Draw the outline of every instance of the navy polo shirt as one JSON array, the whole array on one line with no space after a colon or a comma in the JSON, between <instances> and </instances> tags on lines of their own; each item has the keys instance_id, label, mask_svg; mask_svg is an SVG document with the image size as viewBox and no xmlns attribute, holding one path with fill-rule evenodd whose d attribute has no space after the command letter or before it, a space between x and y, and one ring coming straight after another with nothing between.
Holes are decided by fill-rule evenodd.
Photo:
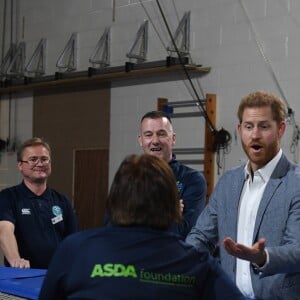
<instances>
[{"instance_id":1,"label":"navy polo shirt","mask_svg":"<svg viewBox=\"0 0 300 300\"><path fill-rule=\"evenodd\" d=\"M42 195L38 196L28 189L23 182L16 186L5 189L0 192L0 220L4 220L12 222L15 226L15 234L19 251L21 257L29 260L31 268L47 268L52 257L59 243L68 235L78 230L78 224L70 202L65 196L48 187Z\"/></svg>"},{"instance_id":2,"label":"navy polo shirt","mask_svg":"<svg viewBox=\"0 0 300 300\"><path fill-rule=\"evenodd\" d=\"M209 256L208 252L200 252L192 246L180 240L178 236L174 234L144 227L128 227L108 226L89 230L77 233L65 239L60 245L51 262L39 296L39 300L82 299L99 299L104 300L119 299L140 299L147 300L160 299L185 300L183 299L196 300L202 299L209 300L222 300L226 299L235 300L245 299L231 280L228 277L217 262Z\"/></svg>"}]
</instances>

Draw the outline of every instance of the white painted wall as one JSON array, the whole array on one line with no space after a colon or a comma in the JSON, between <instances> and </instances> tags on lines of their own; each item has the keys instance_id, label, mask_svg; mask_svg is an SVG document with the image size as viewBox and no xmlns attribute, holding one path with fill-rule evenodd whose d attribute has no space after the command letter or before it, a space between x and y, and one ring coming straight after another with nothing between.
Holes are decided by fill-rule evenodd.
<instances>
[{"instance_id":1,"label":"white painted wall","mask_svg":"<svg viewBox=\"0 0 300 300\"><path fill-rule=\"evenodd\" d=\"M204 93L217 93L217 129L223 127L231 133L233 138L230 151L225 157L225 168L231 168L244 159L239 140L235 138L235 130L237 123L236 114L237 106L242 96L254 90L262 89L271 91L279 95L281 88L290 107L295 110L295 120L299 122L300 104L298 99L300 74L300 2L295 0L159 0L173 33L185 11L191 11L191 56L194 63L213 68L210 73L199 80ZM127 61L126 54L132 46L136 32L142 22L150 16L164 44L168 45L169 39L158 9L157 2L153 0L69 0L19 0L19 21L18 40L25 40L27 45L27 61L41 38L48 38L47 74L53 74L56 70L55 64L66 43L73 32L79 32L78 49L78 70L86 70L90 65L88 60L105 27L111 26L112 34L111 49L111 66L123 65ZM110 181L124 155L141 152L136 140L140 117L149 110L156 109L156 97L166 97L173 101L191 99L183 81L151 84L131 85L127 87L113 86L111 94ZM175 120L174 125L178 135L178 147L201 146L201 128L198 129L199 120ZM168 55L152 24L149 24L149 39L148 62L163 59ZM288 131L283 141L283 148L292 160L294 155L290 151L292 129L289 125ZM16 120L22 129L22 124L30 119L31 115L20 102L20 110L25 111ZM265 60L257 45L257 40L261 44ZM23 101L30 107L30 98L24 97ZM0 4L0 15L3 8L3 0ZM2 158L0 166L5 163ZM115 2L115 11L112 10ZM4 130L0 129L1 136Z\"/></svg>"},{"instance_id":2,"label":"white painted wall","mask_svg":"<svg viewBox=\"0 0 300 300\"><path fill-rule=\"evenodd\" d=\"M17 170L17 163L16 150L19 144L32 136L32 95L22 95L22 97L1 98L0 105L0 138L4 140L10 139L7 150L0 153L0 189L8 187L20 182L22 178Z\"/></svg>"}]
</instances>

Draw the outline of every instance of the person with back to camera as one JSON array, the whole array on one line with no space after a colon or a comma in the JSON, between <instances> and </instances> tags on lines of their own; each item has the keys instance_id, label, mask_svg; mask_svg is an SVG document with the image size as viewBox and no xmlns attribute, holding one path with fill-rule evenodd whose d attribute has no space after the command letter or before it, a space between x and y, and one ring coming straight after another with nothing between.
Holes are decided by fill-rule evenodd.
<instances>
[{"instance_id":1,"label":"person with back to camera","mask_svg":"<svg viewBox=\"0 0 300 300\"><path fill-rule=\"evenodd\" d=\"M39 296L39 300L84 299L118 300L127 299L139 299L143 300L164 299L181 300L206 299L235 300L244 298L232 281L229 280L220 266L207 252L200 252L180 239L178 235L167 230L174 222L180 222L180 204L174 175L171 169L165 161L155 156L144 154L140 155L130 155L123 160L114 178L107 201L107 208L111 218L111 226L96 228L77 233L65 239L60 245L51 262Z\"/></svg>"},{"instance_id":2,"label":"person with back to camera","mask_svg":"<svg viewBox=\"0 0 300 300\"><path fill-rule=\"evenodd\" d=\"M232 280L234 280L241 291L248 299L279 300L293 300L300 299L300 172L299 166L289 161L282 151L280 141L286 129L285 117L286 113L283 101L271 93L259 91L245 96L241 101L238 111L238 130L243 148L248 158L248 162L244 165L225 172L217 184L206 207L188 236L186 241L199 249L208 249L212 251L219 240L220 244L220 261L222 266Z\"/></svg>"},{"instance_id":3,"label":"person with back to camera","mask_svg":"<svg viewBox=\"0 0 300 300\"><path fill-rule=\"evenodd\" d=\"M139 143L145 153L159 157L167 161L175 174L178 191L182 202L183 209L182 220L177 226L172 226L171 230L179 235L184 239L196 222L199 215L204 208L206 203L206 194L207 186L205 178L202 173L183 164L176 160L176 157L172 151L176 141L176 134L173 129L172 121L168 114L161 111L152 111L147 113L141 118L140 127L140 132L138 138Z\"/></svg>"},{"instance_id":4,"label":"person with back to camera","mask_svg":"<svg viewBox=\"0 0 300 300\"><path fill-rule=\"evenodd\" d=\"M5 258L5 265L20 268L35 268L46 269L55 250L62 239L78 230L78 224L72 207L70 202L66 197L47 186L47 180L51 173L51 150L49 144L42 139L35 137L24 142L21 146L17 153L18 168L23 176L23 181L18 185L5 189L0 192L0 246Z\"/></svg>"}]
</instances>

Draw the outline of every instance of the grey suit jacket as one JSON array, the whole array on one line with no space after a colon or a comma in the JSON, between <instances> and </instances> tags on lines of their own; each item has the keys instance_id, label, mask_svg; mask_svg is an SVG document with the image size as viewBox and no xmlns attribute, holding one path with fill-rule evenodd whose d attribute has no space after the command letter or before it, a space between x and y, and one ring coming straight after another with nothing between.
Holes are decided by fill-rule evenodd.
<instances>
[{"instance_id":1,"label":"grey suit jacket","mask_svg":"<svg viewBox=\"0 0 300 300\"><path fill-rule=\"evenodd\" d=\"M260 238L266 238L266 247L269 253L269 263L261 274L250 267L253 288L257 299L268 299L293 300L300 299L300 167L290 162L283 153L266 187L258 209L253 238L253 244ZM196 224L187 237L186 241L197 248L212 251L219 240L220 246L220 258L221 264L231 279L235 281L236 259L225 251L222 242L225 237L230 237L236 240L237 234L237 221L239 202L244 182L244 165L225 172L217 184L211 196L209 203L199 217Z\"/></svg>"}]
</instances>

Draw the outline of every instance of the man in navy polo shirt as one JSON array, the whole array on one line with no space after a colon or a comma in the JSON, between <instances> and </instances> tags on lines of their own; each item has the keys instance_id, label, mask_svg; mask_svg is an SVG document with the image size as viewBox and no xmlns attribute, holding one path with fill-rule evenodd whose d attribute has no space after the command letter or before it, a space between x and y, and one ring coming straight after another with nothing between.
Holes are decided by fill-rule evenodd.
<instances>
[{"instance_id":1,"label":"man in navy polo shirt","mask_svg":"<svg viewBox=\"0 0 300 300\"><path fill-rule=\"evenodd\" d=\"M23 176L23 180L21 184L5 189L0 192L0 246L5 258L5 265L8 266L22 268L48 268L48 265L59 243L68 235L78 230L78 224L70 202L66 197L47 186L47 180L51 173L51 150L49 144L39 138L33 138L26 141L20 148L17 154L18 168Z\"/></svg>"},{"instance_id":2,"label":"man in navy polo shirt","mask_svg":"<svg viewBox=\"0 0 300 300\"><path fill-rule=\"evenodd\" d=\"M182 221L177 225L172 226L171 231L179 235L184 239L195 224L198 217L204 208L206 201L206 194L207 186L205 177L202 173L183 164L176 160L176 157L172 151L176 141L176 133L174 132L172 122L168 114L161 111L152 111L147 113L141 118L140 133L138 139L140 145L145 153L159 157L168 162L175 176L178 192L183 205Z\"/></svg>"}]
</instances>

